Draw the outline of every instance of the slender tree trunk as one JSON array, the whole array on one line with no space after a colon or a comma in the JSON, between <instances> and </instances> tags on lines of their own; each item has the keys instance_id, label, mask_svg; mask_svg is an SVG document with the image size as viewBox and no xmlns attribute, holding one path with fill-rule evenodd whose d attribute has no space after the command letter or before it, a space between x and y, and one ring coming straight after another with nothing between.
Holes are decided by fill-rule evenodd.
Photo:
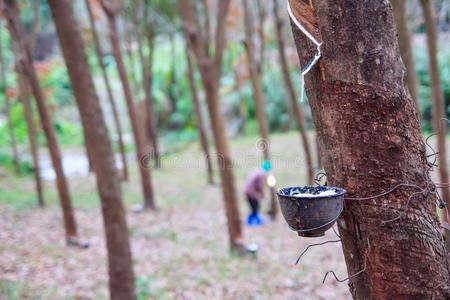
<instances>
[{"instance_id":1,"label":"slender tree trunk","mask_svg":"<svg viewBox=\"0 0 450 300\"><path fill-rule=\"evenodd\" d=\"M205 91L217 155L226 214L231 251L240 251L243 249L242 238L242 229L238 206L238 200L236 192L235 180L233 172L233 166L226 134L225 122L220 107L218 91L219 91L219 81L221 74L223 53L226 44L225 33L226 19L229 10L230 0L222 0L218 2L217 13L217 22L215 38L215 50L213 58L207 53L205 45L210 43L202 38L198 19L193 2L190 0L178 0L180 10L184 23L185 36L188 44L194 53L199 67Z\"/></svg>"},{"instance_id":2,"label":"slender tree trunk","mask_svg":"<svg viewBox=\"0 0 450 300\"><path fill-rule=\"evenodd\" d=\"M195 80L194 74L193 59L193 54L187 45L186 54L188 66L188 77L190 85L191 91L192 100L195 108L196 116L197 127L199 131L200 141L201 147L204 153L207 168L208 180L208 184L214 184L214 179L212 163L206 131L203 119L201 106L198 94L197 86Z\"/></svg>"},{"instance_id":3,"label":"slender tree trunk","mask_svg":"<svg viewBox=\"0 0 450 300\"><path fill-rule=\"evenodd\" d=\"M445 183L449 183L449 176L447 166L447 152L446 148L447 122L441 122L441 118L447 118L446 113L447 109L444 98L441 86L438 59L438 35L436 25L436 17L433 5L436 4L432 1L426 0L419 0L423 11L427 37L427 42L429 61L429 70L431 79L433 103L433 111L432 118L434 131L439 133L437 136L438 150L438 164L440 179L441 182ZM450 203L450 192L449 188L442 188L442 195L449 206ZM450 251L450 230L445 232L447 247ZM449 224L448 215L444 213L444 220Z\"/></svg>"},{"instance_id":4,"label":"slender tree trunk","mask_svg":"<svg viewBox=\"0 0 450 300\"><path fill-rule=\"evenodd\" d=\"M265 112L265 99L261 79L261 74L258 70L258 64L255 57L255 46L253 38L255 32L252 18L248 4L248 0L243 0L245 29L246 49L248 60L248 64L253 90L256 113L261 138L263 142L261 145L261 149L263 152L264 160L271 161L269 134L269 129ZM275 189L271 188L270 192L271 202L269 213L272 219L276 217L278 209L276 200Z\"/></svg>"},{"instance_id":5,"label":"slender tree trunk","mask_svg":"<svg viewBox=\"0 0 450 300\"><path fill-rule=\"evenodd\" d=\"M153 74L152 74L154 46L154 41L153 32L148 34L153 36L148 38L148 45L150 48L150 55L146 58L143 51L143 44L142 40L145 40L141 30L141 25L137 14L139 9L135 2L133 5L133 19L135 27L135 33L137 38L138 48L138 53L140 61L143 79L142 83L145 96L145 100L144 101L146 109L147 121L147 134L152 144L152 152L155 164L155 168L160 168L160 156L158 138L153 105L152 82ZM150 24L147 29L153 31Z\"/></svg>"},{"instance_id":6,"label":"slender tree trunk","mask_svg":"<svg viewBox=\"0 0 450 300\"><path fill-rule=\"evenodd\" d=\"M25 39L25 35L23 26L21 22L19 11L16 0L4 0L4 15L8 18L9 29L12 37L17 42L19 54L18 57L21 57L21 61L18 62L23 70L36 100L42 126L46 137L54 171L56 175L56 181L63 215L66 237L68 244L78 243L77 241L78 233L70 196L69 187L64 172L62 162L61 152L57 142L56 134L53 126L51 117L48 111L44 94L40 86L36 71L33 62L31 51Z\"/></svg>"},{"instance_id":7,"label":"slender tree trunk","mask_svg":"<svg viewBox=\"0 0 450 300\"><path fill-rule=\"evenodd\" d=\"M329 185L346 188L348 197L372 197L388 190L401 183L414 184L426 190L419 192L419 188L402 186L380 198L362 201L346 200L345 209L338 222L348 274L360 273L349 280L350 291L355 299L449 299L450 282L447 255L436 212L435 195L427 189L429 167L427 163L425 148L414 102L406 89L405 69L400 57L393 14L389 2L381 0L337 1L313 0L311 6L302 0L290 0L294 13L300 21L322 44L321 48L322 58L306 77L306 88L323 153L323 161ZM303 65L315 55L317 49L296 26L292 25L299 56ZM396 221L387 221L400 216Z\"/></svg>"},{"instance_id":8,"label":"slender tree trunk","mask_svg":"<svg viewBox=\"0 0 450 300\"><path fill-rule=\"evenodd\" d=\"M17 79L18 83L19 91L19 97L23 103L26 123L27 123L28 135L30 150L33 162L35 182L38 199L38 205L44 208L45 204L43 193L43 188L41 176L39 154L39 147L37 139L37 132L32 106L30 100L30 95L29 86L24 75L20 70L20 66L16 66Z\"/></svg>"},{"instance_id":9,"label":"slender tree trunk","mask_svg":"<svg viewBox=\"0 0 450 300\"><path fill-rule=\"evenodd\" d=\"M14 165L16 174L20 174L21 172L20 165L20 161L18 148L16 135L12 119L11 112L11 100L9 96L7 91L6 72L6 65L4 60L2 40L2 26L0 26L0 82L3 92L5 99L5 107L8 127L11 147Z\"/></svg>"},{"instance_id":10,"label":"slender tree trunk","mask_svg":"<svg viewBox=\"0 0 450 300\"><path fill-rule=\"evenodd\" d=\"M118 137L118 141L119 147L123 168L123 179L128 181L128 162L127 162L125 146L123 139L122 128L118 111L115 99L112 90L111 85L107 71L106 66L103 60L103 50L99 39L94 17L90 2L89 0L85 0L85 4L87 8L95 45L97 55L99 63L102 73L108 96L108 99L112 109L114 119L115 127Z\"/></svg>"},{"instance_id":11,"label":"slender tree trunk","mask_svg":"<svg viewBox=\"0 0 450 300\"><path fill-rule=\"evenodd\" d=\"M242 233L241 222L238 207L238 200L233 171L233 163L231 157L228 143L226 133L225 123L219 104L218 89L217 82L210 77L211 68L203 71L203 78L209 113L211 121L218 160L218 164L220 171L222 188L228 224L228 228L230 241L230 246L233 251L238 250L242 245Z\"/></svg>"},{"instance_id":12,"label":"slender tree trunk","mask_svg":"<svg viewBox=\"0 0 450 300\"><path fill-rule=\"evenodd\" d=\"M417 89L418 85L416 72L410 31L408 27L407 8L407 0L390 0L393 8L395 20L397 25L398 39L399 44L400 48L400 52L408 73L407 79L410 93L416 104L416 110L420 113L419 99Z\"/></svg>"},{"instance_id":13,"label":"slender tree trunk","mask_svg":"<svg viewBox=\"0 0 450 300\"><path fill-rule=\"evenodd\" d=\"M128 231L118 173L114 163L114 155L99 100L96 93L92 77L84 50L84 43L72 7L72 0L48 0L56 27L62 51L66 62L74 93L80 113L87 145L95 161L94 165L97 181L97 185L101 200L108 254L109 278L110 295L111 299L136 299L133 264L129 240Z\"/></svg>"},{"instance_id":14,"label":"slender tree trunk","mask_svg":"<svg viewBox=\"0 0 450 300\"><path fill-rule=\"evenodd\" d=\"M144 208L155 210L156 206L154 200L154 195L151 172L149 164L146 163L148 158L148 153L146 153L145 138L144 133L138 122L136 108L124 65L120 48L120 43L117 30L116 13L115 9L108 8L109 4L107 0L103 0L102 4L103 4L108 19L109 31L112 47L123 89L126 100L136 147L136 157L140 173L144 197Z\"/></svg>"},{"instance_id":15,"label":"slender tree trunk","mask_svg":"<svg viewBox=\"0 0 450 300\"><path fill-rule=\"evenodd\" d=\"M281 67L287 95L290 101L295 117L296 124L300 133L300 136L303 146L306 162L308 181L311 185L314 179L314 171L310 143L307 134L305 117L298 101L298 98L290 76L288 63L285 51L285 43L283 35L283 21L280 16L278 5L278 0L274 0L273 3L275 22L276 33L278 45L278 49Z\"/></svg>"}]
</instances>

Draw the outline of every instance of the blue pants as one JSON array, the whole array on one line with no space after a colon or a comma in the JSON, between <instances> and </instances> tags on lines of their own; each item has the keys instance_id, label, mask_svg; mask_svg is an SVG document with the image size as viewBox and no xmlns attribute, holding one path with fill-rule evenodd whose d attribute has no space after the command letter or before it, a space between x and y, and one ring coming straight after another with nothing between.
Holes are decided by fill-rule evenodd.
<instances>
[{"instance_id":1,"label":"blue pants","mask_svg":"<svg viewBox=\"0 0 450 300\"><path fill-rule=\"evenodd\" d=\"M265 222L264 221L259 214L259 209L260 205L259 200L247 195L247 200L249 204L251 211L251 212L247 219L247 224L251 226L256 226L261 225Z\"/></svg>"}]
</instances>

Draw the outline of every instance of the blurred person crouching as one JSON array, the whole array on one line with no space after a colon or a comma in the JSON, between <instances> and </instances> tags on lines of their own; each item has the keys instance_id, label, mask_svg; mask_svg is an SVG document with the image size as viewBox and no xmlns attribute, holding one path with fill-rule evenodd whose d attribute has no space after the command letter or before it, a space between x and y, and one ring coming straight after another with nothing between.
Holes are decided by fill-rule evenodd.
<instances>
[{"instance_id":1,"label":"blurred person crouching","mask_svg":"<svg viewBox=\"0 0 450 300\"><path fill-rule=\"evenodd\" d=\"M246 198L252 212L248 215L247 222L248 226L258 226L264 224L265 220L261 216L259 212L260 210L260 204L264 197L265 196L264 191L265 186L268 185L268 179L271 179L270 171L272 170L272 166L271 162L266 160L263 163L261 167L255 170L248 176L246 184L245 189Z\"/></svg>"}]
</instances>

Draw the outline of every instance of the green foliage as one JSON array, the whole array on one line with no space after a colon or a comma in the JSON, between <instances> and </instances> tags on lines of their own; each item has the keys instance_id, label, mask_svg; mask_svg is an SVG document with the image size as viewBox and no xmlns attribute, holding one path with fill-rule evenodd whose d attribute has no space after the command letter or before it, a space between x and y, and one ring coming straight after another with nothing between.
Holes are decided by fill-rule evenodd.
<instances>
[{"instance_id":1,"label":"green foliage","mask_svg":"<svg viewBox=\"0 0 450 300\"><path fill-rule=\"evenodd\" d=\"M59 59L55 59L45 64L49 65L42 68L43 70L39 72L41 84L42 88L47 91L48 100L53 103L56 103L57 105L66 106L74 103L74 99L72 87L69 79L66 66L63 61Z\"/></svg>"},{"instance_id":2,"label":"green foliage","mask_svg":"<svg viewBox=\"0 0 450 300\"><path fill-rule=\"evenodd\" d=\"M16 138L18 144L22 144L26 142L28 132L24 116L22 103L18 102L14 102L16 103L12 103L10 112L15 134ZM5 119L5 121L0 127L0 146L4 146L8 145L9 146L11 142L10 136L10 132L8 124Z\"/></svg>"},{"instance_id":3,"label":"green foliage","mask_svg":"<svg viewBox=\"0 0 450 300\"><path fill-rule=\"evenodd\" d=\"M13 87L15 80L15 74L13 71L12 73L14 60L13 55L10 50L9 52L11 39L10 40L9 32L7 31L5 26L0 26L0 45L2 48L3 56L5 67L6 82L7 88ZM0 84L0 106L3 108L5 104L5 87ZM6 24L3 21L0 25Z\"/></svg>"},{"instance_id":4,"label":"green foliage","mask_svg":"<svg viewBox=\"0 0 450 300\"><path fill-rule=\"evenodd\" d=\"M172 57L172 43L167 39L160 38L155 45L158 45L155 52L153 71L154 80L153 81L153 95L156 101L158 114L162 114L166 113L169 101L169 93L172 93L175 99L177 110L169 116L169 124L165 124L169 128L177 129L194 126L195 122L195 118L194 109L192 101L189 80L187 76L187 67L186 58L184 50L184 42L179 38L175 38L173 43L174 49L174 57ZM171 64L174 63L175 67L172 69ZM176 61L172 62L173 58Z\"/></svg>"},{"instance_id":5,"label":"green foliage","mask_svg":"<svg viewBox=\"0 0 450 300\"><path fill-rule=\"evenodd\" d=\"M150 286L149 286L152 279L150 276L138 276L136 279L136 284L137 296L138 300L144 300L149 299L152 294L151 291Z\"/></svg>"},{"instance_id":6,"label":"green foliage","mask_svg":"<svg viewBox=\"0 0 450 300\"><path fill-rule=\"evenodd\" d=\"M266 115L268 119L269 125L270 130L279 130L285 128L288 120L288 116L286 106L286 96L285 92L284 87L283 77L279 69L271 69L270 73L266 71L263 77L264 92L266 96Z\"/></svg>"},{"instance_id":7,"label":"green foliage","mask_svg":"<svg viewBox=\"0 0 450 300\"><path fill-rule=\"evenodd\" d=\"M28 132L27 125L24 116L24 108L21 102L16 102L12 105L11 110L11 116L12 122L18 143L23 143L27 140Z\"/></svg>"},{"instance_id":8,"label":"green foliage","mask_svg":"<svg viewBox=\"0 0 450 300\"><path fill-rule=\"evenodd\" d=\"M9 153L4 153L4 151L0 152L0 166L5 168L12 172L15 170L15 164L13 156ZM21 160L19 164L19 166L21 174L32 174L34 171L34 169L31 162L26 160Z\"/></svg>"},{"instance_id":9,"label":"green foliage","mask_svg":"<svg viewBox=\"0 0 450 300\"><path fill-rule=\"evenodd\" d=\"M176 28L178 20L177 1L175 0L145 0L146 5L149 5L151 17L151 19L154 24L154 26L158 33L172 31Z\"/></svg>"},{"instance_id":10,"label":"green foliage","mask_svg":"<svg viewBox=\"0 0 450 300\"><path fill-rule=\"evenodd\" d=\"M23 22L26 32L30 32L33 24L34 18L34 7L37 0L20 0L20 6L21 18ZM40 19L40 28L46 31L51 27L53 27L53 24L50 10L46 2L47 1L40 1L39 5L40 5L39 9Z\"/></svg>"},{"instance_id":11,"label":"green foliage","mask_svg":"<svg viewBox=\"0 0 450 300\"><path fill-rule=\"evenodd\" d=\"M55 294L56 290L53 288L47 288L42 291L40 295L35 295L32 289L26 282L18 281L14 281L0 280L0 299L10 300L33 299L39 300L48 299L55 299Z\"/></svg>"},{"instance_id":12,"label":"green foliage","mask_svg":"<svg viewBox=\"0 0 450 300\"><path fill-rule=\"evenodd\" d=\"M423 127L425 131L432 131L432 93L428 62L428 55L426 47L418 47L414 50L416 66L416 70L419 82L419 88L420 108L422 113ZM441 85L446 105L447 118L450 117L450 48L440 48L439 61Z\"/></svg>"},{"instance_id":13,"label":"green foliage","mask_svg":"<svg viewBox=\"0 0 450 300\"><path fill-rule=\"evenodd\" d=\"M35 190L31 191L15 185L15 183L7 182L9 186L13 187L3 188L0 189L0 204L5 204L13 208L18 211L25 211L34 209L37 205L37 197L34 191ZM11 179L8 181L14 180L18 180L17 178Z\"/></svg>"},{"instance_id":14,"label":"green foliage","mask_svg":"<svg viewBox=\"0 0 450 300\"><path fill-rule=\"evenodd\" d=\"M80 124L72 122L62 121L57 121L54 125L58 136L58 140L61 144L66 145L81 145L84 143L83 136L83 130Z\"/></svg>"},{"instance_id":15,"label":"green foliage","mask_svg":"<svg viewBox=\"0 0 450 300\"><path fill-rule=\"evenodd\" d=\"M147 276L138 276L136 279L136 284L137 298L138 300L157 299L169 299L173 298L167 295L167 291L162 288L153 288L150 286L158 284L156 282L156 278L150 275L145 275Z\"/></svg>"},{"instance_id":16,"label":"green foliage","mask_svg":"<svg viewBox=\"0 0 450 300\"><path fill-rule=\"evenodd\" d=\"M181 130L173 131L169 131L163 136L162 141L164 144L169 145L171 150L174 151L184 146L188 143L195 141L198 137L198 132L196 128L192 127L188 127Z\"/></svg>"},{"instance_id":17,"label":"green foliage","mask_svg":"<svg viewBox=\"0 0 450 300\"><path fill-rule=\"evenodd\" d=\"M19 282L1 281L0 282L0 294L1 298L5 297L5 299L14 300L24 299L23 298L26 293L26 287L23 283Z\"/></svg>"},{"instance_id":18,"label":"green foliage","mask_svg":"<svg viewBox=\"0 0 450 300\"><path fill-rule=\"evenodd\" d=\"M59 143L63 145L79 145L83 144L83 133L81 124L73 122L69 122L64 120L55 120L54 125L57 135ZM11 116L18 145L24 145L28 143L28 130L23 111L22 103L18 102L13 105L11 112ZM10 135L7 123L5 122L0 127L0 146L5 146L9 147L10 143ZM38 141L40 145L45 145L45 137L42 132L38 132Z\"/></svg>"}]
</instances>

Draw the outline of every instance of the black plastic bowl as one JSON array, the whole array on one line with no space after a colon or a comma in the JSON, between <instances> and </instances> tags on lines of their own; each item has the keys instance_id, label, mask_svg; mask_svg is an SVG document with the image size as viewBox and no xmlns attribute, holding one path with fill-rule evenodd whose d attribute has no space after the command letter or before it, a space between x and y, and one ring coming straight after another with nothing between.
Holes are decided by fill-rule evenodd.
<instances>
[{"instance_id":1,"label":"black plastic bowl","mask_svg":"<svg viewBox=\"0 0 450 300\"><path fill-rule=\"evenodd\" d=\"M312 186L302 186L298 187L289 187L280 189L277 193L282 213L286 221L291 229L297 232L299 236L308 237L318 237L323 236L326 231L331 228L342 212L344 196L346 192L345 190L337 187L321 186L316 187ZM307 196L297 197L292 194L296 191L303 193L316 194L327 190L331 190L335 191L335 195L315 196L305 197Z\"/></svg>"}]
</instances>

